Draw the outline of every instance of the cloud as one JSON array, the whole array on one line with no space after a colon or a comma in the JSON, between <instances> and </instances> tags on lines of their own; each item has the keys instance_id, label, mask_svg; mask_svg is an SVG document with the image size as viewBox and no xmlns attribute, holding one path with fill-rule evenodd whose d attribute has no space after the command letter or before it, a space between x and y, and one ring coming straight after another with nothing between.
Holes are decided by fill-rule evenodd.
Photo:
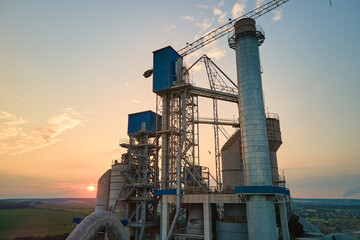
<instances>
[{"instance_id":1,"label":"cloud","mask_svg":"<svg viewBox=\"0 0 360 240\"><path fill-rule=\"evenodd\" d=\"M349 196L356 195L354 194L359 194L360 192L360 186L352 189L349 189L343 196L343 198L345 198Z\"/></svg>"},{"instance_id":2,"label":"cloud","mask_svg":"<svg viewBox=\"0 0 360 240\"><path fill-rule=\"evenodd\" d=\"M183 16L179 18L190 22L194 21L194 17L192 16Z\"/></svg>"},{"instance_id":3,"label":"cloud","mask_svg":"<svg viewBox=\"0 0 360 240\"><path fill-rule=\"evenodd\" d=\"M275 10L273 11L274 15L272 19L274 22L278 21L282 19L282 10Z\"/></svg>"},{"instance_id":4,"label":"cloud","mask_svg":"<svg viewBox=\"0 0 360 240\"><path fill-rule=\"evenodd\" d=\"M224 11L224 14L223 12L217 20L218 23L224 24L226 21L227 12L226 14Z\"/></svg>"},{"instance_id":5,"label":"cloud","mask_svg":"<svg viewBox=\"0 0 360 240\"><path fill-rule=\"evenodd\" d=\"M202 5L198 4L197 7L204 9L212 8L211 7L211 5Z\"/></svg>"},{"instance_id":6,"label":"cloud","mask_svg":"<svg viewBox=\"0 0 360 240\"><path fill-rule=\"evenodd\" d=\"M233 19L234 19L241 16L243 13L245 9L246 5L246 0L241 0L243 1L237 2L235 3L231 11Z\"/></svg>"},{"instance_id":7,"label":"cloud","mask_svg":"<svg viewBox=\"0 0 360 240\"><path fill-rule=\"evenodd\" d=\"M165 30L169 32L175 29L177 27L175 25L171 24L164 24L164 26Z\"/></svg>"},{"instance_id":8,"label":"cloud","mask_svg":"<svg viewBox=\"0 0 360 240\"><path fill-rule=\"evenodd\" d=\"M216 16L220 16L222 13L222 9L221 11L218 7L217 9L214 5L213 10L213 14Z\"/></svg>"},{"instance_id":9,"label":"cloud","mask_svg":"<svg viewBox=\"0 0 360 240\"><path fill-rule=\"evenodd\" d=\"M218 5L218 9L219 8L223 6L224 6L225 2L225 0L221 0Z\"/></svg>"},{"instance_id":10,"label":"cloud","mask_svg":"<svg viewBox=\"0 0 360 240\"><path fill-rule=\"evenodd\" d=\"M256 0L256 3L255 4L256 8L261 6L264 1L265 0Z\"/></svg>"},{"instance_id":11,"label":"cloud","mask_svg":"<svg viewBox=\"0 0 360 240\"><path fill-rule=\"evenodd\" d=\"M203 22L199 23L196 23L196 26L201 28L201 32L203 32L210 28L212 24L209 18L205 19L204 18Z\"/></svg>"},{"instance_id":12,"label":"cloud","mask_svg":"<svg viewBox=\"0 0 360 240\"><path fill-rule=\"evenodd\" d=\"M19 118L14 115L13 114L2 111L0 111L0 141L2 141L12 137L18 136L22 136L24 135L23 130L21 126L27 122L21 118Z\"/></svg>"},{"instance_id":13,"label":"cloud","mask_svg":"<svg viewBox=\"0 0 360 240\"><path fill-rule=\"evenodd\" d=\"M140 101L136 99L131 100L135 103L140 103Z\"/></svg>"},{"instance_id":14,"label":"cloud","mask_svg":"<svg viewBox=\"0 0 360 240\"><path fill-rule=\"evenodd\" d=\"M58 137L68 130L77 127L83 123L84 113L75 112L72 108L65 108L62 114L48 118L44 126L33 129L27 130L31 123L10 113L4 112L5 111L0 112L0 154L16 155L21 154L45 147L46 146L56 143L62 140L62 139Z\"/></svg>"},{"instance_id":15,"label":"cloud","mask_svg":"<svg viewBox=\"0 0 360 240\"><path fill-rule=\"evenodd\" d=\"M213 47L207 52L207 56L212 59L219 60L227 56L227 51L228 50L217 47Z\"/></svg>"},{"instance_id":16,"label":"cloud","mask_svg":"<svg viewBox=\"0 0 360 240\"><path fill-rule=\"evenodd\" d=\"M201 64L197 64L195 65L190 69L195 72L199 72L203 70L204 68L205 67Z\"/></svg>"}]
</instances>

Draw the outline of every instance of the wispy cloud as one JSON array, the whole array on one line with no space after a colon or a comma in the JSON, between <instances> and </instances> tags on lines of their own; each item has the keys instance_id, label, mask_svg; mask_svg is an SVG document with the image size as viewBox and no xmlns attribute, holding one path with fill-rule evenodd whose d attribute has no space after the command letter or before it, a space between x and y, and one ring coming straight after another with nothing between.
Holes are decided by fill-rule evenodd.
<instances>
[{"instance_id":1,"label":"wispy cloud","mask_svg":"<svg viewBox=\"0 0 360 240\"><path fill-rule=\"evenodd\" d=\"M17 117L14 115L10 113L2 111L0 111L0 141L2 141L12 137L18 136L22 136L24 135L22 125L26 123L24 119Z\"/></svg>"},{"instance_id":2,"label":"wispy cloud","mask_svg":"<svg viewBox=\"0 0 360 240\"><path fill-rule=\"evenodd\" d=\"M201 64L196 64L198 65L195 65L190 69L195 72L199 72L203 70L204 68L205 67Z\"/></svg>"},{"instance_id":3,"label":"wispy cloud","mask_svg":"<svg viewBox=\"0 0 360 240\"><path fill-rule=\"evenodd\" d=\"M213 13L215 16L219 16L223 13L222 10L221 11L218 7L217 9L214 5L213 9Z\"/></svg>"},{"instance_id":4,"label":"wispy cloud","mask_svg":"<svg viewBox=\"0 0 360 240\"><path fill-rule=\"evenodd\" d=\"M219 8L223 6L224 6L225 2L225 0L221 0L218 5L218 9Z\"/></svg>"},{"instance_id":5,"label":"wispy cloud","mask_svg":"<svg viewBox=\"0 0 360 240\"><path fill-rule=\"evenodd\" d=\"M171 24L164 24L164 26L165 30L169 32L175 29L177 27L175 25Z\"/></svg>"},{"instance_id":6,"label":"wispy cloud","mask_svg":"<svg viewBox=\"0 0 360 240\"><path fill-rule=\"evenodd\" d=\"M65 108L62 114L48 118L44 126L28 130L27 129L31 123L19 117L14 114L2 111L0 113L0 154L16 155L21 154L45 147L46 146L56 143L62 140L60 137L66 131L80 125L84 122L84 113L75 112L72 108Z\"/></svg>"},{"instance_id":7,"label":"wispy cloud","mask_svg":"<svg viewBox=\"0 0 360 240\"><path fill-rule=\"evenodd\" d=\"M192 16L182 16L179 18L190 22L194 21L194 17Z\"/></svg>"},{"instance_id":8,"label":"wispy cloud","mask_svg":"<svg viewBox=\"0 0 360 240\"><path fill-rule=\"evenodd\" d=\"M217 20L218 23L223 24L227 21L226 20L227 13L225 12L221 14Z\"/></svg>"},{"instance_id":9,"label":"wispy cloud","mask_svg":"<svg viewBox=\"0 0 360 240\"><path fill-rule=\"evenodd\" d=\"M265 0L256 0L255 6L256 8L261 6L264 1Z\"/></svg>"},{"instance_id":10,"label":"wispy cloud","mask_svg":"<svg viewBox=\"0 0 360 240\"><path fill-rule=\"evenodd\" d=\"M232 16L234 19L241 16L243 13L245 9L246 5L246 0L242 0L240 1L235 3L231 11L232 15Z\"/></svg>"},{"instance_id":11,"label":"wispy cloud","mask_svg":"<svg viewBox=\"0 0 360 240\"><path fill-rule=\"evenodd\" d=\"M209 58L216 59L214 60L219 60L227 56L227 51L226 49L215 46L216 47L213 47L209 50L207 54Z\"/></svg>"},{"instance_id":12,"label":"wispy cloud","mask_svg":"<svg viewBox=\"0 0 360 240\"><path fill-rule=\"evenodd\" d=\"M204 5L198 4L197 7L204 9L212 8L211 7L211 5Z\"/></svg>"},{"instance_id":13,"label":"wispy cloud","mask_svg":"<svg viewBox=\"0 0 360 240\"><path fill-rule=\"evenodd\" d=\"M275 10L273 11L274 15L272 19L274 22L278 21L282 19L282 10Z\"/></svg>"},{"instance_id":14,"label":"wispy cloud","mask_svg":"<svg viewBox=\"0 0 360 240\"><path fill-rule=\"evenodd\" d=\"M212 24L209 18L207 18L203 20L204 21L200 23L196 23L196 26L201 28L201 32L203 32L207 30L211 27Z\"/></svg>"}]
</instances>

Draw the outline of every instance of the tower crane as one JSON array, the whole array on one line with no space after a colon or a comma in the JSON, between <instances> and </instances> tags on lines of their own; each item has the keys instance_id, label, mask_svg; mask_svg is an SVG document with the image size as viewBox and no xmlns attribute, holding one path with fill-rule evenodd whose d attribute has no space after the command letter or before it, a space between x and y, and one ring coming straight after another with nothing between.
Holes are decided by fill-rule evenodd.
<instances>
[{"instance_id":1,"label":"tower crane","mask_svg":"<svg viewBox=\"0 0 360 240\"><path fill-rule=\"evenodd\" d=\"M255 19L267 13L289 1L290 0L272 0L268 2L239 17L232 20L218 28L208 33L200 38L180 49L178 52L181 57L184 57L201 48L222 37L229 33L234 31L233 25L239 20L245 18L251 18ZM146 78L150 77L154 70L150 69L145 71L143 75Z\"/></svg>"}]
</instances>

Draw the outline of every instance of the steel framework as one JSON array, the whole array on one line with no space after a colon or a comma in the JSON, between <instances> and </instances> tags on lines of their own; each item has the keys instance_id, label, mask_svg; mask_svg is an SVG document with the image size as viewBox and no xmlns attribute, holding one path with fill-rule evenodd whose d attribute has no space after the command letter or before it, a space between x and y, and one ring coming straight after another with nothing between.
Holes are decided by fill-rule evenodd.
<instances>
[{"instance_id":1,"label":"steel framework","mask_svg":"<svg viewBox=\"0 0 360 240\"><path fill-rule=\"evenodd\" d=\"M238 89L235 83L213 62L210 58L203 54L202 59L203 63L204 62L211 90L215 91L224 92L235 95L238 93ZM229 135L223 127L219 124L217 98L216 96L213 100L213 118L214 116L213 123L214 131L215 153L216 179L217 185L220 191L222 189L221 172L221 155L219 139L219 131L221 131L228 140ZM223 76L234 86L232 87L228 86L222 77Z\"/></svg>"},{"instance_id":2,"label":"steel framework","mask_svg":"<svg viewBox=\"0 0 360 240\"><path fill-rule=\"evenodd\" d=\"M157 214L158 199L153 194L153 189L156 188L157 182L158 166L156 158L157 150L157 141L155 133L144 130L138 131L138 133L131 135L128 143L121 143L120 146L128 149L122 160L123 162L128 164L128 168L120 172L125 181L119 194L119 196L126 196L118 201L126 201L126 217L128 226L135 228L135 239L143 239L145 232L145 228L158 225Z\"/></svg>"}]
</instances>

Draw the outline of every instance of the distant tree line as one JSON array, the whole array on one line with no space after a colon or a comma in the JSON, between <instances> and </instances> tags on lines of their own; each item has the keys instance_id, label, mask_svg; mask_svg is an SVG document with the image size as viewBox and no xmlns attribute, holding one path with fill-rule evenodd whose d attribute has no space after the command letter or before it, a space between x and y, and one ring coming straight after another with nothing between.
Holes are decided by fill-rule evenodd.
<instances>
[{"instance_id":1,"label":"distant tree line","mask_svg":"<svg viewBox=\"0 0 360 240\"><path fill-rule=\"evenodd\" d=\"M41 204L41 202L22 201L18 202L16 201L12 201L0 200L0 210L13 209L31 208L32 208L37 205Z\"/></svg>"}]
</instances>

